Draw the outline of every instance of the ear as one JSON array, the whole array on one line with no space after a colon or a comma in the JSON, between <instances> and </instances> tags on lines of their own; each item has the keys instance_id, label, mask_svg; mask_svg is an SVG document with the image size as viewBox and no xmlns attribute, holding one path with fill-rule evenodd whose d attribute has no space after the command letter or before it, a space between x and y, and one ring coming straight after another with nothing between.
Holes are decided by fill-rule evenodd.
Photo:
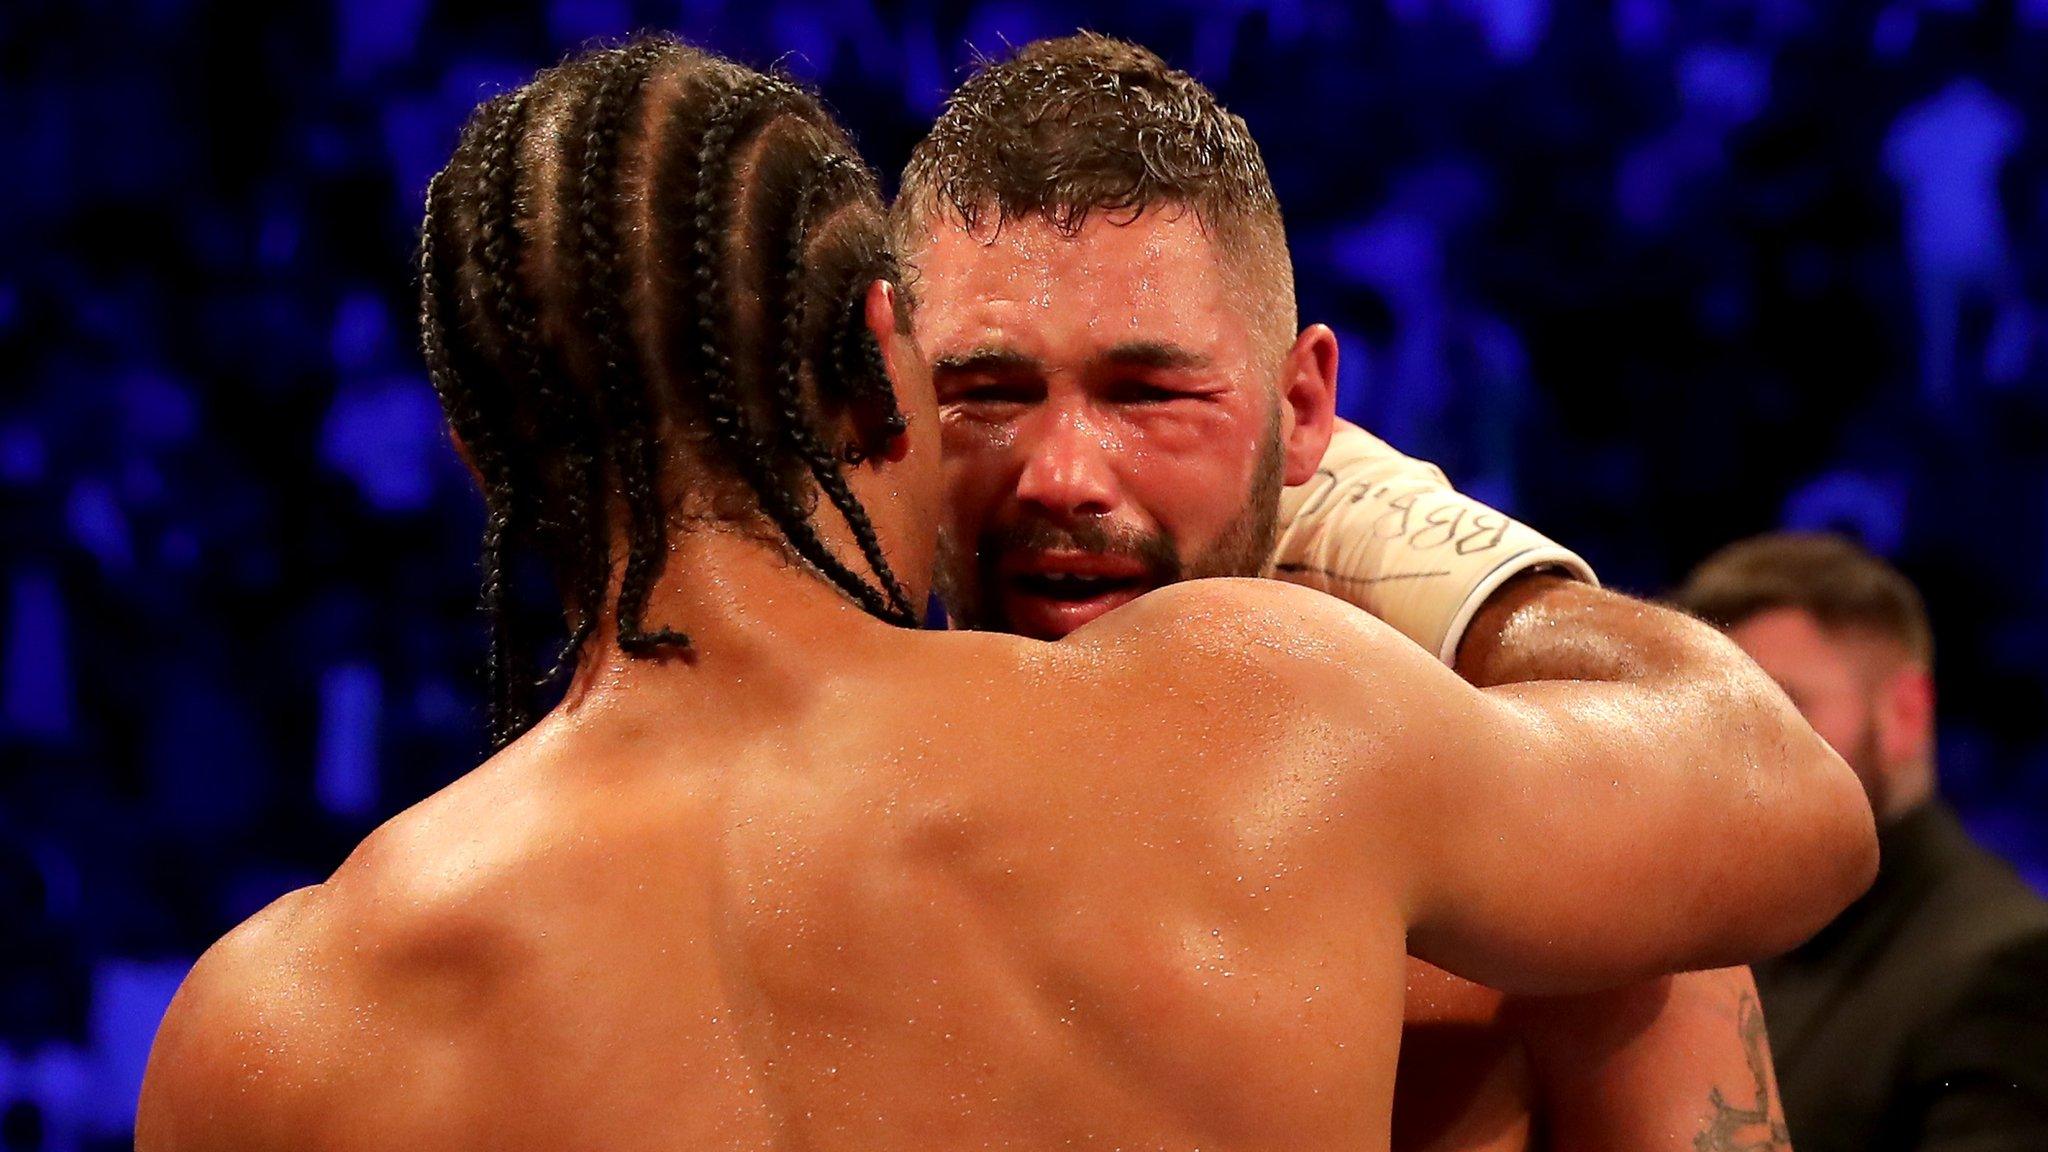
<instances>
[{"instance_id":1,"label":"ear","mask_svg":"<svg viewBox=\"0 0 2048 1152\"><path fill-rule=\"evenodd\" d=\"M1282 433L1284 448L1284 482L1289 485L1302 484L1312 477L1322 461L1335 425L1335 392L1338 373L1338 344L1335 334L1327 325L1315 324L1303 329L1285 356L1278 385L1282 412Z\"/></svg>"},{"instance_id":2,"label":"ear","mask_svg":"<svg viewBox=\"0 0 2048 1152\"><path fill-rule=\"evenodd\" d=\"M908 334L899 327L900 288L886 279L878 279L869 284L864 303L864 319L879 348L896 409L905 425L888 427L883 422L887 414L872 407L855 405L856 442L867 447L866 458L891 463L902 461L909 449L908 424L917 409L906 392L917 385L916 374L921 368L921 360Z\"/></svg>"},{"instance_id":3,"label":"ear","mask_svg":"<svg viewBox=\"0 0 2048 1152\"><path fill-rule=\"evenodd\" d=\"M1932 677L1927 669L1908 662L1888 675L1879 687L1878 704L1879 711L1878 738L1885 763L1924 762L1932 753L1935 699Z\"/></svg>"}]
</instances>

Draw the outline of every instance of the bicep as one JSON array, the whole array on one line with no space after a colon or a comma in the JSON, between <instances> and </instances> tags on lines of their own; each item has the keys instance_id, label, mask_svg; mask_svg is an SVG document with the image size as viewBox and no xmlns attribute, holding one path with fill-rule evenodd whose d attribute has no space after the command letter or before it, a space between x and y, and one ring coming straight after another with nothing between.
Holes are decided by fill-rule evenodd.
<instances>
[{"instance_id":1,"label":"bicep","mask_svg":"<svg viewBox=\"0 0 2048 1152\"><path fill-rule=\"evenodd\" d=\"M1511 992L1564 992L1609 987L1671 971L1741 962L1791 946L1810 925L1787 913L1836 912L1813 893L1843 889L1814 858L1828 828L1811 793L1787 786L1785 765L1727 729L1763 725L1741 690L1699 675L1674 690L1624 682L1550 681L1479 690L1379 620L1327 596L1268 581L1193 581L1155 592L1089 626L1097 636L1177 649L1242 702L1241 731L1285 698L1273 736L1290 742L1277 761L1332 778L1344 820L1338 852L1372 881L1370 899L1397 903L1413 954L1467 978ZM1868 812L1852 774L1842 775L1868 831ZM1781 858L1775 836L1799 849Z\"/></svg>"},{"instance_id":2,"label":"bicep","mask_svg":"<svg viewBox=\"0 0 2048 1152\"><path fill-rule=\"evenodd\" d=\"M1726 811L1727 785L1709 782L1715 767L1666 763L1669 754L1697 754L1701 738L1688 749L1659 744L1642 719L1671 711L1670 701L1628 684L1549 682L1480 690L1374 618L1327 597L1287 588L1266 605L1289 610L1297 637L1266 669L1305 715L1296 759L1345 767L1342 810L1371 816L1350 821L1352 853L1402 909L1412 954L1474 981L1509 991L1556 992L1611 986L1696 964L1713 920L1696 924L1716 860L1740 849L1725 842L1715 851L1681 841ZM1728 828L1727 839L1755 833Z\"/></svg>"},{"instance_id":3,"label":"bicep","mask_svg":"<svg viewBox=\"0 0 2048 1152\"><path fill-rule=\"evenodd\" d=\"M1475 690L1445 671L1415 685L1434 698L1423 702L1430 724L1407 742L1418 769L1405 783L1414 791L1410 840L1420 864L1413 889L1410 947L1414 954L1468 978L1512 992L1573 992L1619 984L1681 966L1669 954L1687 907L1702 898L1704 886L1675 865L1710 855L1685 842L1686 824L1671 815L1689 802L1675 772L1667 768L1653 774L1637 763L1648 755L1630 715L1648 703L1627 685L1519 685L1507 689Z\"/></svg>"},{"instance_id":4,"label":"bicep","mask_svg":"<svg viewBox=\"0 0 2048 1152\"><path fill-rule=\"evenodd\" d=\"M1724 730L1757 720L1706 684L1681 690L1625 683L1556 681L1468 691L1452 773L1440 774L1429 810L1438 820L1410 939L1416 954L1482 983L1521 993L1574 992L1609 987L1679 970L1734 965L1790 947L1840 907L1815 895L1847 889L1836 876L1849 865L1824 858L1836 821L1825 810L1838 799L1798 785L1772 754L1757 754L1755 737Z\"/></svg>"}]
</instances>

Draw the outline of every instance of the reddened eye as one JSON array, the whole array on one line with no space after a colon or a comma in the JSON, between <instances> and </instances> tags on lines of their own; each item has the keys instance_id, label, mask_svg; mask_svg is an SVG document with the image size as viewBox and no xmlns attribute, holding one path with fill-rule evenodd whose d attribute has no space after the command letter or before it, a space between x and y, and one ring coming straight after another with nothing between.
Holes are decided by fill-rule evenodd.
<instances>
[{"instance_id":1,"label":"reddened eye","mask_svg":"<svg viewBox=\"0 0 2048 1152\"><path fill-rule=\"evenodd\" d=\"M1027 382L997 381L968 382L954 382L941 389L939 398L942 411L952 418L983 421L1009 420L1043 398L1043 387Z\"/></svg>"},{"instance_id":2,"label":"reddened eye","mask_svg":"<svg viewBox=\"0 0 2048 1152\"><path fill-rule=\"evenodd\" d=\"M1138 405L1153 405L1200 398L1200 394L1146 380L1133 379L1114 382L1107 390L1107 398L1115 403Z\"/></svg>"},{"instance_id":3,"label":"reddened eye","mask_svg":"<svg viewBox=\"0 0 2048 1152\"><path fill-rule=\"evenodd\" d=\"M1036 398L1036 390L1024 385L1007 383L986 383L949 388L942 397L943 403L976 404L1018 404L1030 402Z\"/></svg>"}]
</instances>

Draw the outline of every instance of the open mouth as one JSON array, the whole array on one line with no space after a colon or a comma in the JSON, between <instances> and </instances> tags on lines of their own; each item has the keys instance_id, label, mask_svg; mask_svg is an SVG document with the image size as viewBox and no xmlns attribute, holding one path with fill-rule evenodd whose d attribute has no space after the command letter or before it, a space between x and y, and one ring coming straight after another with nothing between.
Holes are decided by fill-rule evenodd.
<instances>
[{"instance_id":1,"label":"open mouth","mask_svg":"<svg viewBox=\"0 0 2048 1152\"><path fill-rule=\"evenodd\" d=\"M1019 572L1012 577L1012 586L1027 595L1058 601L1077 602L1090 600L1116 592L1137 590L1142 587L1142 579L1136 576L1110 576L1056 572Z\"/></svg>"},{"instance_id":2,"label":"open mouth","mask_svg":"<svg viewBox=\"0 0 2048 1152\"><path fill-rule=\"evenodd\" d=\"M1006 618L1014 631L1041 639L1056 640L1150 590L1153 575L1142 564L1123 557L1086 554L1039 555L1018 558L1006 566L1001 584Z\"/></svg>"}]
</instances>

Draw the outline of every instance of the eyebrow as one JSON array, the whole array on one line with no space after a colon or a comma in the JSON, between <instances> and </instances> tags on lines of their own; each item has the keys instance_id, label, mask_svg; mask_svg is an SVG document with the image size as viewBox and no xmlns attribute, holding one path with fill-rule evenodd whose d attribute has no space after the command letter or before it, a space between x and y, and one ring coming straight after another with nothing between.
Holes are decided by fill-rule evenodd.
<instances>
[{"instance_id":1,"label":"eyebrow","mask_svg":"<svg viewBox=\"0 0 2048 1152\"><path fill-rule=\"evenodd\" d=\"M1097 357L1097 361L1114 367L1168 371L1202 370L1214 366L1213 357L1176 344L1153 340L1122 341ZM960 353L941 355L933 360L932 367L936 374L1007 374L1042 370L1042 365L1037 358L1011 348L996 346L982 346Z\"/></svg>"},{"instance_id":2,"label":"eyebrow","mask_svg":"<svg viewBox=\"0 0 2048 1152\"><path fill-rule=\"evenodd\" d=\"M1199 370L1213 367L1214 361L1212 357L1177 344L1153 340L1119 342L1100 357L1103 362L1119 367L1170 371L1177 370Z\"/></svg>"},{"instance_id":3,"label":"eyebrow","mask_svg":"<svg viewBox=\"0 0 2048 1152\"><path fill-rule=\"evenodd\" d=\"M1040 365L1037 359L1014 349L996 346L980 346L961 353L942 355L933 359L932 368L935 374L1007 374L1036 370Z\"/></svg>"}]
</instances>

